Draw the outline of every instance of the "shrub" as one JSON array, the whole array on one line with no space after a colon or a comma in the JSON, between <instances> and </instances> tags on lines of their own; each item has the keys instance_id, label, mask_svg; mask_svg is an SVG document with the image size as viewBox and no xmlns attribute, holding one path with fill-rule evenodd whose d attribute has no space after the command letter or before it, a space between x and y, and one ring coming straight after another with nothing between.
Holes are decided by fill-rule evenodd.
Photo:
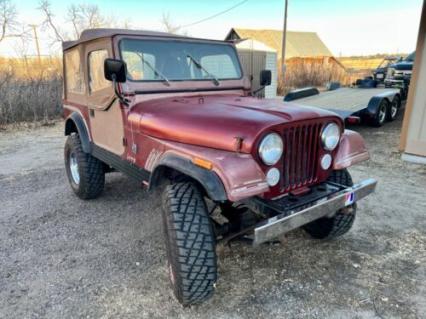
<instances>
[{"instance_id":1,"label":"shrub","mask_svg":"<svg viewBox=\"0 0 426 319\"><path fill-rule=\"evenodd\" d=\"M337 81L344 85L350 84L350 80L344 67L335 59L331 57L320 57L316 58L293 58L286 60L286 71L284 81L279 71L278 90L278 95L286 95L290 90L310 86L321 87L325 86L328 82Z\"/></svg>"},{"instance_id":2,"label":"shrub","mask_svg":"<svg viewBox=\"0 0 426 319\"><path fill-rule=\"evenodd\" d=\"M0 125L15 123L26 121L47 121L60 116L61 112L62 84L61 65L59 59L30 60L20 59L3 59L0 62Z\"/></svg>"}]
</instances>

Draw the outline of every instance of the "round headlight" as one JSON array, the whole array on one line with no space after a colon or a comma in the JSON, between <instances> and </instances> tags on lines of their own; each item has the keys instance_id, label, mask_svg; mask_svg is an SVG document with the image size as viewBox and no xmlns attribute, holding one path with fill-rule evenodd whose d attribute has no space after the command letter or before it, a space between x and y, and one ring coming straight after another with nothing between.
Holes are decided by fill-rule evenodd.
<instances>
[{"instance_id":1,"label":"round headlight","mask_svg":"<svg viewBox=\"0 0 426 319\"><path fill-rule=\"evenodd\" d=\"M339 142L340 138L340 129L338 125L334 123L329 123L323 130L321 136L322 144L325 149L329 151L330 151L334 150L337 146Z\"/></svg>"},{"instance_id":2,"label":"round headlight","mask_svg":"<svg viewBox=\"0 0 426 319\"><path fill-rule=\"evenodd\" d=\"M283 142L281 138L277 133L271 133L264 137L260 144L258 152L261 159L267 165L272 165L276 164L281 157L283 150Z\"/></svg>"}]
</instances>

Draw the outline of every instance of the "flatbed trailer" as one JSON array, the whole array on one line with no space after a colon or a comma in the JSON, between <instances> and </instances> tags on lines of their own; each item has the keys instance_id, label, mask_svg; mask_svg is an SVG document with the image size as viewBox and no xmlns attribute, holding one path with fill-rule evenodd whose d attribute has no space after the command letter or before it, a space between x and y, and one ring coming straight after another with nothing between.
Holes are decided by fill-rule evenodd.
<instances>
[{"instance_id":1,"label":"flatbed trailer","mask_svg":"<svg viewBox=\"0 0 426 319\"><path fill-rule=\"evenodd\" d=\"M296 104L317 107L329 110L335 112L345 121L352 123L361 121L377 127L381 126L387 121L393 121L396 117L401 106L401 93L399 89L389 88L339 88L335 90L320 92L315 88L307 88L296 90L289 93L284 97L284 101L291 101Z\"/></svg>"}]
</instances>

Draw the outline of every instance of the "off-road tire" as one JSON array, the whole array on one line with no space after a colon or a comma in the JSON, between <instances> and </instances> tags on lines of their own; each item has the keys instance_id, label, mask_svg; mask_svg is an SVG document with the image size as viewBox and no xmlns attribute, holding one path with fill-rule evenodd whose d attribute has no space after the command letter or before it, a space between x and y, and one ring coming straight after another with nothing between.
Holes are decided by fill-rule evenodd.
<instances>
[{"instance_id":1,"label":"off-road tire","mask_svg":"<svg viewBox=\"0 0 426 319\"><path fill-rule=\"evenodd\" d=\"M77 134L71 134L67 139L65 144L64 153L65 164L67 176L72 189L77 196L82 199L93 199L99 196L103 192L105 181L105 167L102 161L83 151L79 137ZM76 182L72 175L70 164L70 154L74 154L78 167L79 182Z\"/></svg>"},{"instance_id":2,"label":"off-road tire","mask_svg":"<svg viewBox=\"0 0 426 319\"><path fill-rule=\"evenodd\" d=\"M340 236L348 232L351 228L354 222L356 214L356 203L354 203L351 208L338 211L333 217L323 217L308 224L303 227L306 232L314 238L319 239L332 239ZM342 185L349 186L353 185L352 179L348 171L345 169L343 170L339 170L333 171L328 180Z\"/></svg>"},{"instance_id":3,"label":"off-road tire","mask_svg":"<svg viewBox=\"0 0 426 319\"><path fill-rule=\"evenodd\" d=\"M175 296L182 305L186 306L202 302L207 299L213 294L215 283L217 279L217 266L214 234L204 199L199 189L194 183L188 181L175 183L167 186L163 193L163 219L166 243L170 279Z\"/></svg>"}]
</instances>

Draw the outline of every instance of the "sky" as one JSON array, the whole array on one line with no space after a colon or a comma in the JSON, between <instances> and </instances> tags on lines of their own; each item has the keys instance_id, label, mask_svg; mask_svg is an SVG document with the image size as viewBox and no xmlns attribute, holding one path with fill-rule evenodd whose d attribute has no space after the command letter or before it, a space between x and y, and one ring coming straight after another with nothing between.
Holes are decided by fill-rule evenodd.
<instances>
[{"instance_id":1,"label":"sky","mask_svg":"<svg viewBox=\"0 0 426 319\"><path fill-rule=\"evenodd\" d=\"M415 50L421 10L423 0L289 0L288 15L288 30L297 31L315 31L335 56L366 55L380 53L408 53ZM104 15L115 21L128 21L133 29L164 30L161 20L163 13L169 15L174 25L187 25L225 10L241 2L241 0L124 0L117 1L97 0L67 1L51 0L52 10L59 25L67 26L66 11L70 4L97 4ZM283 23L284 0L248 0L241 5L219 16L201 23L181 29L190 36L217 39L223 39L232 27L272 29L282 29ZM10 0L16 4L19 20L29 24L39 25L44 20L38 8L39 0ZM30 38L24 42L11 39L0 44L0 55L35 55L35 42ZM49 30L38 26L42 55L60 54L60 45L52 45L52 37Z\"/></svg>"}]
</instances>

